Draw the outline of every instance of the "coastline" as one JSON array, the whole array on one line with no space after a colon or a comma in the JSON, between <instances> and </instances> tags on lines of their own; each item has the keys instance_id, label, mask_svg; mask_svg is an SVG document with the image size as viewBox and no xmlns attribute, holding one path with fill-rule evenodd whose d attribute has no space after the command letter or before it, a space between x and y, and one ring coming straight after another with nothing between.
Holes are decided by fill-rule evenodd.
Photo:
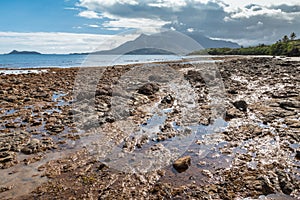
<instances>
[{"instance_id":1,"label":"coastline","mask_svg":"<svg viewBox=\"0 0 300 200\"><path fill-rule=\"evenodd\" d=\"M41 73L34 73L0 76L1 89L0 93L1 103L1 131L0 135L1 149L0 161L3 178L0 183L0 197L10 199L77 198L98 197L112 199L137 198L171 198L182 197L186 199L195 198L203 199L208 198L218 199L253 198L275 194L283 197L300 198L300 180L299 109L300 79L300 63L291 59L281 59L269 57L220 56L211 58L224 61L213 63L201 63L198 70L192 65L169 61L150 63L154 65L165 65L174 70L171 77L177 79L174 72L178 72L191 86L199 98L197 108L202 113L197 120L201 127L209 127L211 111L208 95L208 89L199 71L213 65L218 69L225 88L224 93L225 120L227 124L224 130L199 136L182 156L190 156L191 164L186 171L179 173L174 170L172 164L158 170L140 174L123 173L103 164L86 149L76 143L89 143L96 129L91 128L90 133L81 133L73 120L82 110L73 107L74 89L80 70L97 73L98 68L57 68L25 69L29 70L48 70ZM179 122L183 112L180 107L176 108L172 99L162 102L169 94L164 82L159 80L159 90L142 94L135 90L120 94L111 87L119 81L128 81L125 76L135 67L144 65L144 63L106 67L97 87L95 103L102 130L113 130L117 124L110 112L112 95L131 96L130 103L132 109L131 120L137 124L143 124L154 115L146 108L157 103L164 108L174 107L179 112L166 113L169 119L162 124L162 129L155 139L157 143L176 137L171 122ZM20 185L29 184L30 180L26 182L16 182L12 177L22 176L24 168L35 169L27 175L36 182L24 193L16 193ZM147 146L147 141L134 141L137 143L128 143L125 149ZM85 81L88 77L84 72L82 77ZM158 70L155 75L161 75Z\"/></svg>"}]
</instances>

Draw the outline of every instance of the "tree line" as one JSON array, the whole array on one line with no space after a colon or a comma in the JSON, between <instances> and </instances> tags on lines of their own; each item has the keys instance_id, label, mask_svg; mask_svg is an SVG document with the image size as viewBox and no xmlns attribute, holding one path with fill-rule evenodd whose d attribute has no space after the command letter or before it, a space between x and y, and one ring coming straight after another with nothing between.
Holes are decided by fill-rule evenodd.
<instances>
[{"instance_id":1,"label":"tree line","mask_svg":"<svg viewBox=\"0 0 300 200\"><path fill-rule=\"evenodd\" d=\"M282 56L280 55L287 56L300 56L300 40L296 40L297 37L295 32L292 32L289 36L285 35L275 43L271 45L260 44L256 46L248 47L234 48L212 48L200 51L194 52L192 54L200 54L221 55L265 55Z\"/></svg>"}]
</instances>

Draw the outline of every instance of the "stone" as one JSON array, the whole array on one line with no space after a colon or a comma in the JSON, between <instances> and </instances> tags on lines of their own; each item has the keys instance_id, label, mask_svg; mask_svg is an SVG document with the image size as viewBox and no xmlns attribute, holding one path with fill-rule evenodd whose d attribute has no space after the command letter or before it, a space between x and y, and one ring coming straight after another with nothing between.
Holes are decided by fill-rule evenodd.
<instances>
[{"instance_id":1,"label":"stone","mask_svg":"<svg viewBox=\"0 0 300 200\"><path fill-rule=\"evenodd\" d=\"M174 97L173 99L172 95L168 94L170 95L165 96L161 101L162 104L170 104L174 102Z\"/></svg>"},{"instance_id":2,"label":"stone","mask_svg":"<svg viewBox=\"0 0 300 200\"><path fill-rule=\"evenodd\" d=\"M189 70L185 76L186 79L191 81L194 82L205 83L205 82L202 76L200 71Z\"/></svg>"},{"instance_id":3,"label":"stone","mask_svg":"<svg viewBox=\"0 0 300 200\"><path fill-rule=\"evenodd\" d=\"M39 152L43 150L43 145L40 140L33 138L35 139L31 139L29 143L20 151L25 154L30 154Z\"/></svg>"},{"instance_id":4,"label":"stone","mask_svg":"<svg viewBox=\"0 0 300 200\"><path fill-rule=\"evenodd\" d=\"M235 101L233 104L236 108L244 112L248 111L247 110L248 104L243 100L238 100L240 101Z\"/></svg>"},{"instance_id":5,"label":"stone","mask_svg":"<svg viewBox=\"0 0 300 200\"><path fill-rule=\"evenodd\" d=\"M173 166L177 172L181 173L187 170L191 164L191 157L189 156L184 156L186 157L182 157L176 160L173 164Z\"/></svg>"},{"instance_id":6,"label":"stone","mask_svg":"<svg viewBox=\"0 0 300 200\"><path fill-rule=\"evenodd\" d=\"M0 163L4 163L12 161L15 159L16 155L14 152L1 152L0 155Z\"/></svg>"},{"instance_id":7,"label":"stone","mask_svg":"<svg viewBox=\"0 0 300 200\"><path fill-rule=\"evenodd\" d=\"M296 152L295 159L300 160L300 149L299 151L297 150Z\"/></svg>"},{"instance_id":8,"label":"stone","mask_svg":"<svg viewBox=\"0 0 300 200\"><path fill-rule=\"evenodd\" d=\"M158 84L152 83L147 83L138 89L138 93L146 95L152 95L158 91L159 91L159 87Z\"/></svg>"}]
</instances>

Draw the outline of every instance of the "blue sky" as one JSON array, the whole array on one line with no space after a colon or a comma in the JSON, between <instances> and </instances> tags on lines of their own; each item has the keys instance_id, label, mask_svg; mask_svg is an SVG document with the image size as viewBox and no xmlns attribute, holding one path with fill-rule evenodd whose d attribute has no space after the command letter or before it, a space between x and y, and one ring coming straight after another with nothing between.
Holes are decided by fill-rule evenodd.
<instances>
[{"instance_id":1,"label":"blue sky","mask_svg":"<svg viewBox=\"0 0 300 200\"><path fill-rule=\"evenodd\" d=\"M34 50L46 53L56 53L87 52L96 49L109 49L137 36L132 34L126 37L119 34L125 31L139 29L149 31L158 28L167 28L185 33L194 32L211 38L229 40L245 46L261 43L273 43L284 35L293 32L300 36L300 0L254 0L250 1L238 0L0 0L0 53L5 53L14 49L23 50Z\"/></svg>"},{"instance_id":2,"label":"blue sky","mask_svg":"<svg viewBox=\"0 0 300 200\"><path fill-rule=\"evenodd\" d=\"M60 32L83 33L108 34L114 34L117 32L104 29L98 28L89 27L89 25L99 25L103 23L104 19L90 19L78 16L79 11L80 12L81 8L75 7L77 0L9 0L0 0L0 11L1 15L0 22L0 31L21 32Z\"/></svg>"}]
</instances>

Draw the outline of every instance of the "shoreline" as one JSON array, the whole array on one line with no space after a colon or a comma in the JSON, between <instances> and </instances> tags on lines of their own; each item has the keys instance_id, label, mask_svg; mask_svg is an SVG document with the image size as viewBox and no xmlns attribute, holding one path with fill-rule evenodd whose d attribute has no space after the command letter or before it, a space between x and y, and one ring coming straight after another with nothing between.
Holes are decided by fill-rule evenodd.
<instances>
[{"instance_id":1,"label":"shoreline","mask_svg":"<svg viewBox=\"0 0 300 200\"><path fill-rule=\"evenodd\" d=\"M145 64L149 64L154 63L152 64L167 63L171 63L190 62L197 61L197 58L202 58L203 59L201 60L198 61L203 62L208 61L214 61L221 62L225 60L237 58L258 57L273 57L271 56L251 56L231 55L225 55L227 56L219 55L193 55L189 56L177 56L182 60L177 60L157 61L142 62L132 63L126 63L113 65L93 66L82 66L78 65L72 66L54 66L28 67L24 67L20 68L14 67L8 67L0 68L0 71L7 70L30 70L51 69L68 69L85 68L102 67L119 66L134 65ZM204 60L203 58L207 58L205 59Z\"/></svg>"}]
</instances>

